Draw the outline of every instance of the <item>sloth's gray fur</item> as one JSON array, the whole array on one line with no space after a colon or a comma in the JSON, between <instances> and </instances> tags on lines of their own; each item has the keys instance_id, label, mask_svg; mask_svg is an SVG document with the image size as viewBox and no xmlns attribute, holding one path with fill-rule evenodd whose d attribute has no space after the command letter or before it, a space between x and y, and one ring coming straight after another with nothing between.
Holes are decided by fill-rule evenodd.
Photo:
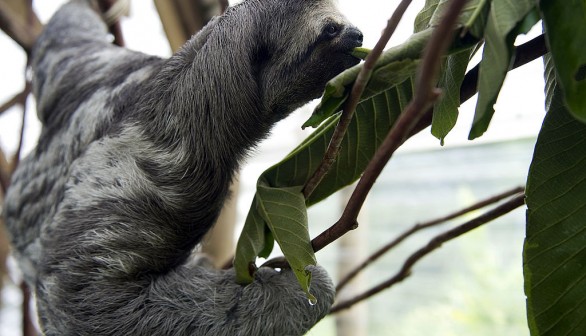
<instances>
[{"instance_id":1,"label":"sloth's gray fur","mask_svg":"<svg viewBox=\"0 0 586 336\"><path fill-rule=\"evenodd\" d=\"M328 79L358 62L347 53L361 43L361 33L346 22L329 0L246 0L212 21L170 59L160 59L110 45L104 24L84 1L72 1L55 14L34 48L32 62L34 91L43 128L37 149L19 164L6 199L4 212L16 255L27 281L35 290L44 335L302 335L330 310L334 289L324 269L314 266L311 290L319 302L312 307L290 271L258 270L254 283L245 287L236 284L233 271L212 270L189 262L189 256L216 219L226 197L233 174L246 152L268 134L273 124L310 99L318 97Z\"/></svg>"}]
</instances>

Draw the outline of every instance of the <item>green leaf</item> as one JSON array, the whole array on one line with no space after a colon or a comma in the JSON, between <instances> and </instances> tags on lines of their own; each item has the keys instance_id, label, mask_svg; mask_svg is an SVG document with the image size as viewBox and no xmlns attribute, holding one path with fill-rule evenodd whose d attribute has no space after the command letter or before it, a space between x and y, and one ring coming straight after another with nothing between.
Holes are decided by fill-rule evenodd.
<instances>
[{"instance_id":1,"label":"green leaf","mask_svg":"<svg viewBox=\"0 0 586 336\"><path fill-rule=\"evenodd\" d=\"M357 47L355 48L354 48L351 54L353 56L364 60L370 54L372 50L367 48L361 47Z\"/></svg>"},{"instance_id":2,"label":"green leaf","mask_svg":"<svg viewBox=\"0 0 586 336\"><path fill-rule=\"evenodd\" d=\"M235 259L235 266L237 274L237 281L244 284L252 282L252 278L249 273L250 263L259 255L268 255L272 249L273 237L277 241L303 289L311 300L316 300L309 292L309 286L311 279L311 273L306 270L306 266L317 264L308 233L307 216L304 196L301 192L301 187L274 188L267 185L261 177L257 186L257 193L245 224L244 230L239 238L237 252Z\"/></svg>"},{"instance_id":3,"label":"green leaf","mask_svg":"<svg viewBox=\"0 0 586 336\"><path fill-rule=\"evenodd\" d=\"M414 22L414 32L419 32L424 30L430 27L430 23L440 1L441 0L426 0L423 8L417 15Z\"/></svg>"},{"instance_id":4,"label":"green leaf","mask_svg":"<svg viewBox=\"0 0 586 336\"><path fill-rule=\"evenodd\" d=\"M260 212L256 210L259 206L256 197L252 202L251 211L248 213L243 230L240 235L234 261L237 282L241 284L247 284L252 282L253 278L250 273L250 265L253 264L257 256L262 255L268 255L272 249L272 243L267 246L266 225L264 220L261 216ZM269 247L270 249L267 254Z\"/></svg>"},{"instance_id":5,"label":"green leaf","mask_svg":"<svg viewBox=\"0 0 586 336\"><path fill-rule=\"evenodd\" d=\"M572 114L586 123L586 54L584 44L586 40L586 2L582 0L566 0L562 1L548 0L540 0L540 8L543 14L544 24L549 47L560 79L560 85L565 95L566 102Z\"/></svg>"},{"instance_id":6,"label":"green leaf","mask_svg":"<svg viewBox=\"0 0 586 336\"><path fill-rule=\"evenodd\" d=\"M547 76L547 114L536 145L527 183L527 234L524 247L524 263L525 291L527 298L528 323L533 336L548 335L586 335L586 274L584 266L586 262L586 208L584 201L586 197L586 126L571 116L564 101L562 91L556 81L552 63L548 58L546 62Z\"/></svg>"},{"instance_id":7,"label":"green leaf","mask_svg":"<svg viewBox=\"0 0 586 336\"><path fill-rule=\"evenodd\" d=\"M458 116L458 109L460 105L460 88L465 75L468 64L474 51L478 46L472 48L468 48L449 55L443 65L442 73L438 85L442 90L442 97L434 107L431 133L440 140L442 145L447 134L452 130L456 123ZM464 25L465 31L469 31L475 37L479 39L483 37L490 6L490 1L486 0L469 2L464 10L464 14L460 20ZM427 25L436 23L439 17L436 13L441 13L447 1L442 1L437 11L438 0L434 1L428 1L425 6L416 19L416 29L421 29L421 25L428 19Z\"/></svg>"},{"instance_id":8,"label":"green leaf","mask_svg":"<svg viewBox=\"0 0 586 336\"><path fill-rule=\"evenodd\" d=\"M519 0L515 1L503 0L492 0L488 20L484 34L485 38L485 44L482 61L480 65L478 86L479 90L476 110L472 127L469 136L470 140L480 137L486 131L494 113L494 106L506 75L512 64L514 53L514 42L517 35L527 32L539 19L536 15L536 5L535 0Z\"/></svg>"},{"instance_id":9,"label":"green leaf","mask_svg":"<svg viewBox=\"0 0 586 336\"><path fill-rule=\"evenodd\" d=\"M309 286L311 279L311 273L306 271L306 266L311 265L316 265L316 259L310 241L310 237L308 231L308 222L304 196L301 192L301 187L275 188L267 186L261 182L257 187L257 192L256 196L259 205L258 210L270 229L295 274L303 289L311 300L316 300L309 292Z\"/></svg>"},{"instance_id":10,"label":"green leaf","mask_svg":"<svg viewBox=\"0 0 586 336\"><path fill-rule=\"evenodd\" d=\"M275 240L273 235L268 226L265 226L265 239L264 246L263 250L258 253L258 256L265 259L269 257L273 250Z\"/></svg>"},{"instance_id":11,"label":"green leaf","mask_svg":"<svg viewBox=\"0 0 586 336\"><path fill-rule=\"evenodd\" d=\"M488 18L488 15L490 10L491 0L479 0L474 10L471 14L468 20L465 24L466 29L475 37L479 39L483 37Z\"/></svg>"},{"instance_id":12,"label":"green leaf","mask_svg":"<svg viewBox=\"0 0 586 336\"><path fill-rule=\"evenodd\" d=\"M442 96L439 102L434 106L431 133L440 140L442 145L445 138L455 125L458 117L458 109L460 105L460 88L463 81L473 48L469 48L449 56L444 64L439 82L438 87L442 89Z\"/></svg>"},{"instance_id":13,"label":"green leaf","mask_svg":"<svg viewBox=\"0 0 586 336\"><path fill-rule=\"evenodd\" d=\"M414 28L414 32L420 32L430 27L437 26L440 22L446 9L447 9L450 3L450 0L427 0L423 8L418 14L415 19ZM475 26L475 22L480 18L483 22L481 15L483 9L490 0L473 0L467 2L458 20L459 24L468 28ZM481 35L476 35L476 37L481 37Z\"/></svg>"}]
</instances>

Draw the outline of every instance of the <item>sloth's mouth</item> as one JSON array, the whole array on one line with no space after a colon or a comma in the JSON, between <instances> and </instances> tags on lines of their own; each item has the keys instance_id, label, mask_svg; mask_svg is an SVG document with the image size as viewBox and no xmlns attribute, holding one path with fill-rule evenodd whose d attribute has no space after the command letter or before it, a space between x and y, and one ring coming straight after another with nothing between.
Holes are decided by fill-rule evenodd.
<instances>
[{"instance_id":1,"label":"sloth's mouth","mask_svg":"<svg viewBox=\"0 0 586 336\"><path fill-rule=\"evenodd\" d=\"M343 53L344 61L344 65L348 68L352 67L360 63L361 61L361 59L353 55L352 53L354 49L353 47L352 49L344 51Z\"/></svg>"},{"instance_id":2,"label":"sloth's mouth","mask_svg":"<svg viewBox=\"0 0 586 336\"><path fill-rule=\"evenodd\" d=\"M350 57L353 61L357 62L354 65L359 63L361 59L351 54L355 48L362 46L363 40L363 36L361 32L357 29L352 27L346 30L341 40L340 44L343 49L345 54Z\"/></svg>"},{"instance_id":3,"label":"sloth's mouth","mask_svg":"<svg viewBox=\"0 0 586 336\"><path fill-rule=\"evenodd\" d=\"M349 56L351 57L351 61L353 62L352 66L354 66L360 63L361 61L361 59L355 56L350 54Z\"/></svg>"},{"instance_id":4,"label":"sloth's mouth","mask_svg":"<svg viewBox=\"0 0 586 336\"><path fill-rule=\"evenodd\" d=\"M350 64L351 65L347 66L348 68L356 65L360 63L362 60L361 58L357 57L353 54L355 48L360 47L363 45L357 41L350 46L346 46L346 47L343 52L344 56L344 60L346 64Z\"/></svg>"}]
</instances>

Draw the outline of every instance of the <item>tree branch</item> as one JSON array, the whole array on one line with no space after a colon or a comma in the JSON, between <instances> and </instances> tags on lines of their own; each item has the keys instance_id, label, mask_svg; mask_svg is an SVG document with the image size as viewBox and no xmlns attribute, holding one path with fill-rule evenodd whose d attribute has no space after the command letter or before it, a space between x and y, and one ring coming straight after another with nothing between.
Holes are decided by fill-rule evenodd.
<instances>
[{"instance_id":1,"label":"tree branch","mask_svg":"<svg viewBox=\"0 0 586 336\"><path fill-rule=\"evenodd\" d=\"M383 51L396 29L407 8L408 8L412 0L402 0L388 21L380 39L367 57L363 66L354 83L348 100L345 102L343 111L331 139L325 154L319 166L314 173L306 183L302 191L306 199L310 196L331 168L339 152L343 138L346 133L362 94L369 80L377 60L379 59Z\"/></svg>"},{"instance_id":2,"label":"tree branch","mask_svg":"<svg viewBox=\"0 0 586 336\"><path fill-rule=\"evenodd\" d=\"M379 293L404 280L409 276L414 265L425 256L442 246L442 244L458 237L474 229L506 214L524 204L525 194L519 194L507 202L464 224L440 234L429 241L427 245L417 251L407 258L405 262L401 268L392 278L353 298L335 305L329 313L334 314L350 307L357 303L367 299L374 295Z\"/></svg>"},{"instance_id":3,"label":"tree branch","mask_svg":"<svg viewBox=\"0 0 586 336\"><path fill-rule=\"evenodd\" d=\"M517 187L510 190L481 201L463 209L443 217L422 223L417 224L400 235L392 241L375 252L370 257L347 274L338 284L336 290L338 292L342 290L349 282L368 266L378 259L390 250L418 231L435 226L439 225L468 213L498 202L511 196L524 192L524 187Z\"/></svg>"},{"instance_id":4,"label":"tree branch","mask_svg":"<svg viewBox=\"0 0 586 336\"><path fill-rule=\"evenodd\" d=\"M33 45L41 31L40 26L29 24L20 20L18 15L4 2L0 1L0 29L3 31L12 39L23 48L29 56ZM38 20L35 13L31 10L28 15L28 22L37 22Z\"/></svg>"},{"instance_id":5,"label":"tree branch","mask_svg":"<svg viewBox=\"0 0 586 336\"><path fill-rule=\"evenodd\" d=\"M312 240L313 249L317 252L349 231L357 227L357 217L370 190L384 167L398 147L408 138L419 121L424 116L430 105L439 95L438 90L434 88L442 56L446 51L452 36L453 28L466 0L452 0L439 26L435 29L429 42L425 49L421 67L416 78L416 89L413 99L400 116L366 168L341 217L334 225Z\"/></svg>"}]
</instances>

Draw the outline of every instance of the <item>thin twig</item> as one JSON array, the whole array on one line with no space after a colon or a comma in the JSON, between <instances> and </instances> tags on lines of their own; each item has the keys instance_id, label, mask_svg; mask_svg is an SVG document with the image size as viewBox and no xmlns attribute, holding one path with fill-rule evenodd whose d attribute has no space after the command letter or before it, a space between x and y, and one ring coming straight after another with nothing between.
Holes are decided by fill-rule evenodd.
<instances>
[{"instance_id":1,"label":"thin twig","mask_svg":"<svg viewBox=\"0 0 586 336\"><path fill-rule=\"evenodd\" d=\"M18 104L22 100L21 95L22 97L22 93L18 93L18 94L14 96L9 100L0 106L0 115L1 115L8 110Z\"/></svg>"},{"instance_id":2,"label":"thin twig","mask_svg":"<svg viewBox=\"0 0 586 336\"><path fill-rule=\"evenodd\" d=\"M30 27L33 27L35 23L35 20L38 20L34 11L33 6L33 0L25 0L27 12L26 13L26 26L30 28L28 29L33 29Z\"/></svg>"},{"instance_id":3,"label":"thin twig","mask_svg":"<svg viewBox=\"0 0 586 336\"><path fill-rule=\"evenodd\" d=\"M221 8L222 13L224 13L229 6L229 4L228 0L219 0L219 1Z\"/></svg>"},{"instance_id":4,"label":"thin twig","mask_svg":"<svg viewBox=\"0 0 586 336\"><path fill-rule=\"evenodd\" d=\"M519 194L512 199L476 218L464 224L440 234L429 241L427 245L417 251L407 258L405 262L401 268L392 278L353 298L339 303L332 307L330 313L334 314L350 307L357 303L367 299L400 282L410 276L413 266L424 257L440 247L445 243L495 219L501 217L524 204L525 194Z\"/></svg>"},{"instance_id":5,"label":"thin twig","mask_svg":"<svg viewBox=\"0 0 586 336\"><path fill-rule=\"evenodd\" d=\"M23 336L33 336L38 335L31 316L31 309L30 305L32 297L30 289L26 283L27 282L21 281L20 287L22 294L22 304L21 308L22 312L22 331Z\"/></svg>"},{"instance_id":6,"label":"thin twig","mask_svg":"<svg viewBox=\"0 0 586 336\"><path fill-rule=\"evenodd\" d=\"M31 91L31 83L28 81L26 81L24 90L21 94L21 100L20 104L22 105L22 113L21 126L18 146L16 151L14 155L13 164L13 169L15 169L19 162L22 156L22 151L24 140L24 135L26 126L27 104L27 99Z\"/></svg>"},{"instance_id":7,"label":"thin twig","mask_svg":"<svg viewBox=\"0 0 586 336\"><path fill-rule=\"evenodd\" d=\"M114 37L113 44L120 46L124 46L125 44L121 27L120 21L116 21L109 26L109 31ZM106 13L118 0L98 0L98 4L102 13Z\"/></svg>"},{"instance_id":8,"label":"thin twig","mask_svg":"<svg viewBox=\"0 0 586 336\"><path fill-rule=\"evenodd\" d=\"M517 194L524 191L524 187L517 187L503 193L496 195L453 213L443 217L415 225L381 248L374 253L366 260L351 271L338 283L336 291L339 292L354 278L367 267L393 248L415 233L421 230L442 224L450 220L454 219L471 212L485 207Z\"/></svg>"},{"instance_id":9,"label":"thin twig","mask_svg":"<svg viewBox=\"0 0 586 336\"><path fill-rule=\"evenodd\" d=\"M366 168L362 177L359 181L341 217L334 225L312 240L313 249L317 252L349 231L357 227L357 217L369 192L383 169L393 154L408 137L419 121L425 114L430 104L438 98L439 92L434 88L442 56L446 51L449 43L453 36L453 28L462 9L467 0L452 0L439 26L435 29L429 42L425 49L421 67L416 78L416 89L413 99L400 116Z\"/></svg>"},{"instance_id":10,"label":"thin twig","mask_svg":"<svg viewBox=\"0 0 586 336\"><path fill-rule=\"evenodd\" d=\"M8 183L9 185L8 179L5 174L4 171L0 171L0 195L4 197L6 194L8 187Z\"/></svg>"},{"instance_id":11,"label":"thin twig","mask_svg":"<svg viewBox=\"0 0 586 336\"><path fill-rule=\"evenodd\" d=\"M363 66L354 83L349 97L345 104L339 121L335 129L325 154L319 166L311 177L307 181L302 191L306 199L310 196L331 168L339 152L342 141L350 124L361 96L369 80L377 60L379 59L383 51L396 29L407 8L408 8L412 0L403 0L397 7L389 20L379 40L373 49L367 57Z\"/></svg>"},{"instance_id":12,"label":"thin twig","mask_svg":"<svg viewBox=\"0 0 586 336\"><path fill-rule=\"evenodd\" d=\"M3 150L0 147L0 190L1 194L0 195L4 196L5 195L8 188L10 182L9 177L9 170L10 170L8 161L7 160Z\"/></svg>"}]
</instances>

